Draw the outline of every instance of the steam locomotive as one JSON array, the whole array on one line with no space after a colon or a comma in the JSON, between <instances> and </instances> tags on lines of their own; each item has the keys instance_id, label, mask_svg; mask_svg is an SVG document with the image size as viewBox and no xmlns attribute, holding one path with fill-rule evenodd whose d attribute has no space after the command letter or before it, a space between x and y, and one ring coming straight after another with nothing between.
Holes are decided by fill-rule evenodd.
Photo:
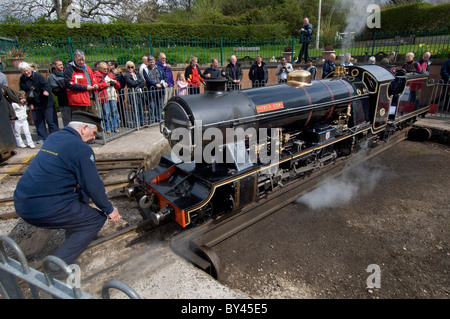
<instances>
[{"instance_id":1,"label":"steam locomotive","mask_svg":"<svg viewBox=\"0 0 450 319\"><path fill-rule=\"evenodd\" d=\"M293 181L307 177L313 172L364 147L371 147L386 140L395 132L411 125L417 117L428 112L434 85L429 83L427 74L397 74L377 65L338 67L325 79L312 81L308 71L292 71L285 84L235 91L226 91L222 79L209 80L204 94L172 97L164 107L164 118L159 128L172 146L172 153L162 157L158 166L153 169L133 171L128 177L132 183L125 189L129 196L136 196L142 214L157 224L173 220L183 227L200 225L214 217L236 211Z\"/></svg>"}]
</instances>

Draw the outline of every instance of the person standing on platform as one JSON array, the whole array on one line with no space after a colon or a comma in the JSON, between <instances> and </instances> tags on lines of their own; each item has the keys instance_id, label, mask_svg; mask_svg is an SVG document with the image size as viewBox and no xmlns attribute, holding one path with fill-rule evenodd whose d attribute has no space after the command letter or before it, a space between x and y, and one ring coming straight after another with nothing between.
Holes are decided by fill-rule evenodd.
<instances>
[{"instance_id":1,"label":"person standing on platform","mask_svg":"<svg viewBox=\"0 0 450 319\"><path fill-rule=\"evenodd\" d=\"M226 66L224 70L224 74L227 80L228 80L227 87L228 90L240 90L241 88L241 82L243 78L243 72L240 63L237 62L237 58L234 54L230 58L230 63Z\"/></svg>"},{"instance_id":2,"label":"person standing on platform","mask_svg":"<svg viewBox=\"0 0 450 319\"><path fill-rule=\"evenodd\" d=\"M306 63L309 56L308 53L308 47L312 40L313 25L309 22L309 18L305 17L304 19L303 26L300 30L300 37L301 49L298 58L295 62L296 62L300 63L302 58L303 56Z\"/></svg>"},{"instance_id":3,"label":"person standing on platform","mask_svg":"<svg viewBox=\"0 0 450 319\"><path fill-rule=\"evenodd\" d=\"M266 64L262 61L262 56L258 55L255 62L251 67L249 73L249 77L252 82L252 86L253 88L258 87L263 87L268 81L268 72Z\"/></svg>"},{"instance_id":4,"label":"person standing on platform","mask_svg":"<svg viewBox=\"0 0 450 319\"><path fill-rule=\"evenodd\" d=\"M336 55L333 53L332 52L329 56L328 60L326 60L322 68L322 78L324 78L330 73L334 71L336 66L335 63Z\"/></svg>"},{"instance_id":5,"label":"person standing on platform","mask_svg":"<svg viewBox=\"0 0 450 319\"><path fill-rule=\"evenodd\" d=\"M59 108L63 122L63 127L67 126L71 119L71 113L72 111L68 101L67 95L67 91L65 86L64 77L64 65L61 59L55 58L52 62L52 73L48 78L49 83L52 88L53 92L58 99Z\"/></svg>"},{"instance_id":6,"label":"person standing on platform","mask_svg":"<svg viewBox=\"0 0 450 319\"><path fill-rule=\"evenodd\" d=\"M205 78L221 78L222 75L220 70L218 67L218 60L215 58L213 58L211 62L211 66L204 71L203 76Z\"/></svg>"},{"instance_id":7,"label":"person standing on platform","mask_svg":"<svg viewBox=\"0 0 450 319\"><path fill-rule=\"evenodd\" d=\"M59 131L59 127L56 109L51 87L47 81L40 73L33 71L30 65L24 61L19 64L19 69L22 73L19 82L20 89L26 92L28 99L28 106L32 111L33 121L37 131L38 137L37 144L41 144L51 134Z\"/></svg>"},{"instance_id":8,"label":"person standing on platform","mask_svg":"<svg viewBox=\"0 0 450 319\"><path fill-rule=\"evenodd\" d=\"M23 141L21 136L21 132L23 132L25 136L27 143L28 147L34 150L35 145L32 139L31 134L29 129L26 100L26 95L24 91L19 91L18 94L19 99L19 103L12 102L11 105L13 107L16 117L17 115L17 120L14 121L14 134L16 141L17 146L21 148L25 148L26 146Z\"/></svg>"},{"instance_id":9,"label":"person standing on platform","mask_svg":"<svg viewBox=\"0 0 450 319\"><path fill-rule=\"evenodd\" d=\"M278 77L278 83L285 83L287 79L288 74L293 71L293 68L291 63L287 63L286 58L284 57L281 58L281 63L277 66L276 73L276 74Z\"/></svg>"},{"instance_id":10,"label":"person standing on platform","mask_svg":"<svg viewBox=\"0 0 450 319\"><path fill-rule=\"evenodd\" d=\"M69 63L64 72L64 79L67 92L68 101L73 111L87 111L94 114L97 113L93 102L95 98L94 95L94 91L98 90L99 86L90 67L85 64L85 56L84 52L80 50L76 50L73 55L73 61Z\"/></svg>"},{"instance_id":11,"label":"person standing on platform","mask_svg":"<svg viewBox=\"0 0 450 319\"><path fill-rule=\"evenodd\" d=\"M158 61L156 61L156 65L161 68L164 72L166 76L166 82L167 86L165 87L164 100L164 106L168 100L169 99L174 95L174 81L171 66L168 62L167 64L167 58L165 54L161 52L158 57Z\"/></svg>"},{"instance_id":12,"label":"person standing on platform","mask_svg":"<svg viewBox=\"0 0 450 319\"><path fill-rule=\"evenodd\" d=\"M185 72L185 78L188 83L188 93L189 95L196 94L200 94L200 83L204 83L204 81L202 73L198 65L198 61L197 57L193 56L190 57L190 62L189 66L186 67Z\"/></svg>"}]
</instances>

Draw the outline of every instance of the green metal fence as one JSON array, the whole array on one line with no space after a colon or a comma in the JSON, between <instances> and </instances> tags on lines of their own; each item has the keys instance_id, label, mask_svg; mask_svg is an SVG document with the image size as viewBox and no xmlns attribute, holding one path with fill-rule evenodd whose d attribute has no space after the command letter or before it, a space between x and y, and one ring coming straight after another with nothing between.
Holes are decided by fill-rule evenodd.
<instances>
[{"instance_id":1,"label":"green metal fence","mask_svg":"<svg viewBox=\"0 0 450 319\"><path fill-rule=\"evenodd\" d=\"M297 56L301 46L298 38L293 37L285 38L188 38L164 36L141 35L143 36L109 37L79 37L40 39L13 39L0 36L0 57L2 57L4 67L16 68L12 53L19 53L21 59L34 63L41 67L49 67L53 58L57 57L65 61L70 61L74 50L81 49L86 53L87 64L94 65L97 61L115 59L120 64L124 64L129 60L139 64L143 55L152 55L156 56L161 52L165 53L169 62L173 65L187 64L191 55L196 56L200 64L209 64L212 58L218 58L220 65L226 65L231 55L235 54L243 64L251 64L259 53L267 63L278 60L284 55L293 61ZM409 32L405 31L385 33L379 32L356 36L349 34L337 34L332 37L321 37L317 45L315 38L310 45L309 55L318 61L322 59L322 51L333 50L338 56L349 52L360 61L366 61L369 56L374 55L381 58L394 49L401 56L409 52L414 52L418 58L426 51L432 52L432 58L439 58L446 59L450 51L450 33L447 27L437 30L418 32Z\"/></svg>"}]
</instances>

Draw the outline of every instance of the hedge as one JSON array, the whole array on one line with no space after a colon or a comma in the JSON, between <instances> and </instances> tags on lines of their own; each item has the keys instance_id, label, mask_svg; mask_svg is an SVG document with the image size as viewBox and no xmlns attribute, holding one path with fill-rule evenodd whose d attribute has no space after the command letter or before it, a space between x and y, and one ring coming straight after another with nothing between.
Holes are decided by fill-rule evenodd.
<instances>
[{"instance_id":1,"label":"hedge","mask_svg":"<svg viewBox=\"0 0 450 319\"><path fill-rule=\"evenodd\" d=\"M81 28L76 28L70 29L64 24L46 24L22 25L0 24L0 35L5 36L16 36L20 39L43 38L61 38L87 36L100 37L135 35L153 35L183 37L214 38L216 37L233 38L242 38L261 37L265 38L290 36L282 24L272 25L243 25L239 26L217 25L191 25L160 23L146 24L131 24L117 23L109 24L87 23L81 25Z\"/></svg>"},{"instance_id":2,"label":"hedge","mask_svg":"<svg viewBox=\"0 0 450 319\"><path fill-rule=\"evenodd\" d=\"M380 15L381 25L381 29L371 30L374 31L396 31L405 30L418 31L429 30L446 27L450 27L450 3L439 5L433 5L429 3L416 3L407 5L389 8L382 10Z\"/></svg>"}]
</instances>

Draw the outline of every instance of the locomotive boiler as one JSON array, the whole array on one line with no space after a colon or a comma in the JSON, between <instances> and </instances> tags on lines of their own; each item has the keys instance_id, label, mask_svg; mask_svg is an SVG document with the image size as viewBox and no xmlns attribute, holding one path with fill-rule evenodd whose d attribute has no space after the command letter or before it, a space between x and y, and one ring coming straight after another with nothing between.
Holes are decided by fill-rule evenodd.
<instances>
[{"instance_id":1,"label":"locomotive boiler","mask_svg":"<svg viewBox=\"0 0 450 319\"><path fill-rule=\"evenodd\" d=\"M172 97L164 107L164 118L159 127L172 147L172 152L162 157L158 166L153 169L136 171L130 178L135 183L125 189L128 194L137 196L142 214L157 224L173 220L183 227L202 224L211 218L239 210L273 192L281 190L282 186L303 178L342 157L348 156L360 148L369 147L389 138L392 133L414 122L415 118L429 110L433 86L429 84L427 74L407 74L395 75L385 68L373 65L338 67L329 78L311 81L310 73L303 71L295 71L289 74L287 83L237 91L226 91L221 79L209 81L204 94Z\"/></svg>"}]
</instances>

